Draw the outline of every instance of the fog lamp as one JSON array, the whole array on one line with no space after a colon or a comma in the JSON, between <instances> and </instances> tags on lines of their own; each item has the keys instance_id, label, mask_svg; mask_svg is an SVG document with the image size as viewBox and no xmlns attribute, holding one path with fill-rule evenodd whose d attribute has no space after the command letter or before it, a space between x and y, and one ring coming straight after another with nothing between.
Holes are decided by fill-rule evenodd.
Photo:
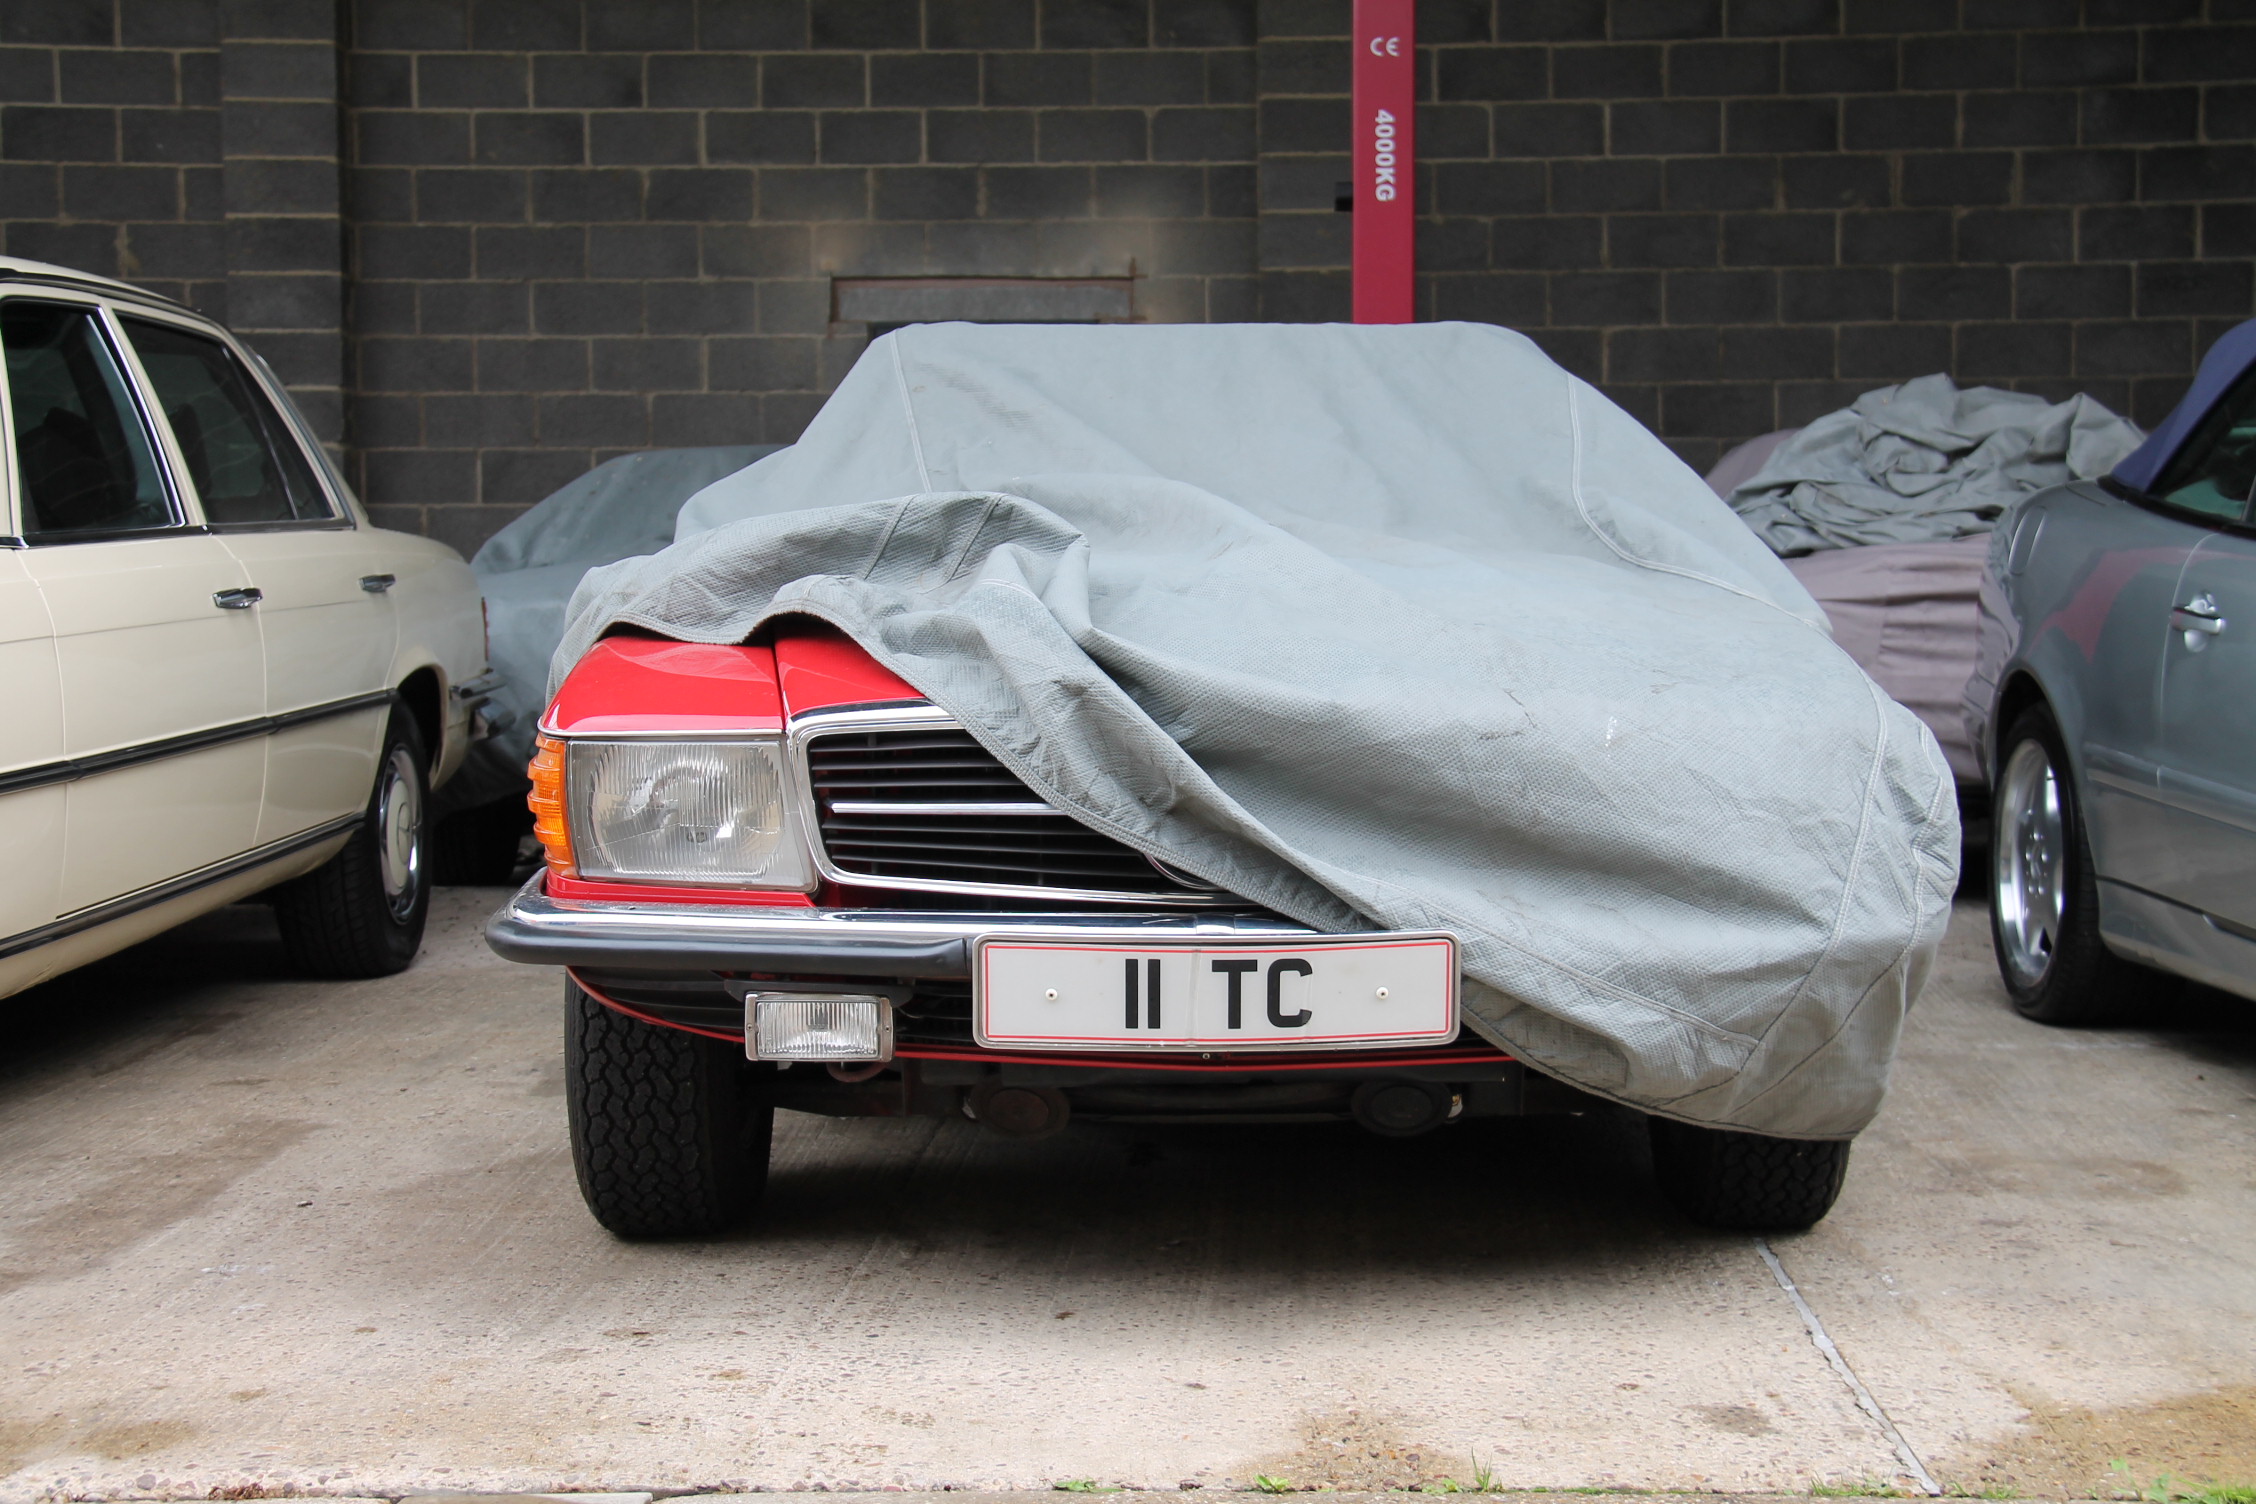
<instances>
[{"instance_id":1,"label":"fog lamp","mask_svg":"<svg viewBox=\"0 0 2256 1504\"><path fill-rule=\"evenodd\" d=\"M877 995L748 991L745 996L748 1056L762 1061L884 1061L892 1059L893 1046L890 1000Z\"/></svg>"}]
</instances>

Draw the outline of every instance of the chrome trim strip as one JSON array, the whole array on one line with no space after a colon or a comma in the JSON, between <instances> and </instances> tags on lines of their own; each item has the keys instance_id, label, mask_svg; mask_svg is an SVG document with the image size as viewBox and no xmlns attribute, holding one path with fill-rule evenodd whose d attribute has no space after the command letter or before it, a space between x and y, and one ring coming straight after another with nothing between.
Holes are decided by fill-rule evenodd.
<instances>
[{"instance_id":1,"label":"chrome trim strip","mask_svg":"<svg viewBox=\"0 0 2256 1504\"><path fill-rule=\"evenodd\" d=\"M536 874L492 918L485 934L490 947L507 959L535 964L638 966L669 970L746 970L891 977L969 977L969 943L982 936L1151 942L1309 937L1319 932L1274 915L1239 913L1008 913L560 900L545 895L542 875Z\"/></svg>"},{"instance_id":2,"label":"chrome trim strip","mask_svg":"<svg viewBox=\"0 0 2256 1504\"><path fill-rule=\"evenodd\" d=\"M538 735L569 744L578 742L591 743L642 741L674 742L688 745L750 741L767 741L782 744L784 734L779 727L755 728L672 728L652 730L578 730L567 732L557 730L545 717L534 727Z\"/></svg>"},{"instance_id":3,"label":"chrome trim strip","mask_svg":"<svg viewBox=\"0 0 2256 1504\"><path fill-rule=\"evenodd\" d=\"M69 758L0 773L0 795L67 782L280 731L311 722L388 704L393 698L391 690L373 692L284 713L263 716L156 741L75 758Z\"/></svg>"},{"instance_id":4,"label":"chrome trim strip","mask_svg":"<svg viewBox=\"0 0 2256 1504\"><path fill-rule=\"evenodd\" d=\"M792 719L788 731L790 776L795 780L805 838L819 872L828 880L852 887L1120 905L1194 908L1241 905L1246 901L1232 894L1194 890L1139 892L963 882L943 879L884 878L842 870L833 864L823 844L808 757L811 742L826 735L877 730L965 730L957 719L928 702L907 705L858 707L805 713ZM1044 811L1072 819L1070 812L1043 805Z\"/></svg>"},{"instance_id":5,"label":"chrome trim strip","mask_svg":"<svg viewBox=\"0 0 2256 1504\"><path fill-rule=\"evenodd\" d=\"M192 317L200 317L184 305L133 285L90 274L85 276L61 275L17 269L0 269L0 283L19 283L43 289L68 291L87 296L139 302L155 310Z\"/></svg>"},{"instance_id":6,"label":"chrome trim strip","mask_svg":"<svg viewBox=\"0 0 2256 1504\"><path fill-rule=\"evenodd\" d=\"M1011 817L1018 818L1049 817L1072 818L1063 811L1042 802L967 802L961 803L897 801L844 800L832 802L830 809L837 815L883 816L891 815L914 816Z\"/></svg>"},{"instance_id":7,"label":"chrome trim strip","mask_svg":"<svg viewBox=\"0 0 2256 1504\"><path fill-rule=\"evenodd\" d=\"M124 917L350 833L367 818L356 812L199 870L75 912L35 929L0 940L0 960Z\"/></svg>"},{"instance_id":8,"label":"chrome trim strip","mask_svg":"<svg viewBox=\"0 0 2256 1504\"><path fill-rule=\"evenodd\" d=\"M350 531L357 530L352 518L332 515L327 517L285 519L268 521L224 522L206 524L212 533L222 535L275 532L320 531Z\"/></svg>"}]
</instances>

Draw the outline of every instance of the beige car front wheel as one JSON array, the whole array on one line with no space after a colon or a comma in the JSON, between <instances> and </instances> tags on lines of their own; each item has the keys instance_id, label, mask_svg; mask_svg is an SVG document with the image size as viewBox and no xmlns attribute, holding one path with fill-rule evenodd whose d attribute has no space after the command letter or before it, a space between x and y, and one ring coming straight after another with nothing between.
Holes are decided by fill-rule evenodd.
<instances>
[{"instance_id":1,"label":"beige car front wheel","mask_svg":"<svg viewBox=\"0 0 2256 1504\"><path fill-rule=\"evenodd\" d=\"M284 945L295 968L306 976L360 980L404 971L418 952L427 917L431 883L426 851L428 794L425 751L413 717L396 708L388 725L374 789L363 821L340 852L317 870L274 888L272 897Z\"/></svg>"}]
</instances>

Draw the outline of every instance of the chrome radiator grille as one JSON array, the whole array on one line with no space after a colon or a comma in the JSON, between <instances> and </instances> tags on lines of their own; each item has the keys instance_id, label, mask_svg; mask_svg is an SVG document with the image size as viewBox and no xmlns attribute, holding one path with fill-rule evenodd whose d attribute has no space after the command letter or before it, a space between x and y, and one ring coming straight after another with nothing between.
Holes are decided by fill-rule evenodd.
<instances>
[{"instance_id":1,"label":"chrome radiator grille","mask_svg":"<svg viewBox=\"0 0 2256 1504\"><path fill-rule=\"evenodd\" d=\"M1020 892L1058 897L1125 898L1181 904L1233 900L1168 878L1145 856L1049 807L964 731L950 724L817 731L805 742L805 765L819 840L837 877L891 887Z\"/></svg>"}]
</instances>

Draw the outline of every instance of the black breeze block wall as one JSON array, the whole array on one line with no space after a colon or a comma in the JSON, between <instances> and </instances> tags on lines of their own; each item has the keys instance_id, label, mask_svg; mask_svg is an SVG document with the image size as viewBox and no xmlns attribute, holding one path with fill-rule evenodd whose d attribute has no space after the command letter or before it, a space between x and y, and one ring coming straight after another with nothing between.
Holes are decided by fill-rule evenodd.
<instances>
[{"instance_id":1,"label":"black breeze block wall","mask_svg":"<svg viewBox=\"0 0 2256 1504\"><path fill-rule=\"evenodd\" d=\"M45 0L0 9L0 231L7 251L141 280L233 320L299 388L385 520L472 547L515 511L606 455L644 446L793 438L867 338L836 300L842 278L1130 278L1140 319L1342 318L1348 222L1332 202L1347 169L1347 5L1325 0L365 0L346 6L273 0ZM2206 341L2251 311L2256 199L2256 0L1425 0L1421 7L1421 311L1520 327L1704 466L1729 442L1814 416L1875 385L1934 371L2058 396L2083 389L2151 424L2175 397Z\"/></svg>"}]
</instances>

